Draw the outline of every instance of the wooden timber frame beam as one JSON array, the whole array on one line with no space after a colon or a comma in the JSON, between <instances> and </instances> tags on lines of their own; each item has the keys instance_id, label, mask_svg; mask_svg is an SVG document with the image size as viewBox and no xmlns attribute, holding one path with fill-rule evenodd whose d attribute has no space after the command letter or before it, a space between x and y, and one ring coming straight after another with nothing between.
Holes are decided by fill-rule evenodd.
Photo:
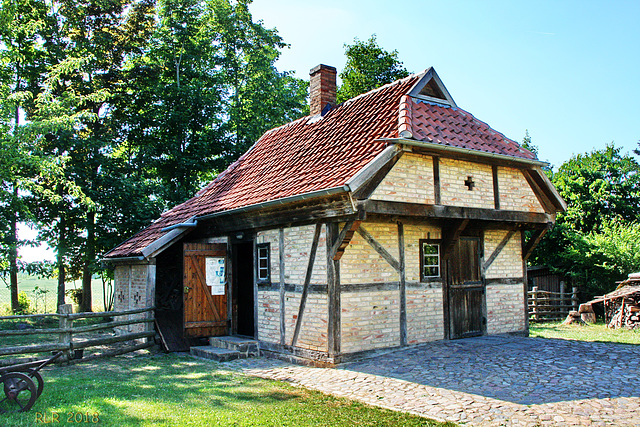
<instances>
[{"instance_id":1,"label":"wooden timber frame beam","mask_svg":"<svg viewBox=\"0 0 640 427\"><path fill-rule=\"evenodd\" d=\"M329 252L333 261L339 261L343 255L354 234L359 227L362 222L361 220L349 220L344 226L338 235L335 242L331 247Z\"/></svg>"},{"instance_id":2,"label":"wooden timber frame beam","mask_svg":"<svg viewBox=\"0 0 640 427\"><path fill-rule=\"evenodd\" d=\"M295 346L298 339L303 318L309 287L313 270L319 239L322 227L322 223L317 223L316 225L308 262L304 284L299 307L297 319L293 336L291 346Z\"/></svg>"},{"instance_id":3,"label":"wooden timber frame beam","mask_svg":"<svg viewBox=\"0 0 640 427\"><path fill-rule=\"evenodd\" d=\"M493 252L485 262L482 267L482 271L486 271L491 265L499 255L504 248L508 243L516 232L516 230L509 230L506 235L498 245Z\"/></svg>"},{"instance_id":4,"label":"wooden timber frame beam","mask_svg":"<svg viewBox=\"0 0 640 427\"><path fill-rule=\"evenodd\" d=\"M373 236L360 225L357 231L378 254L398 272L402 271L400 262L393 257L380 243L375 240Z\"/></svg>"},{"instance_id":5,"label":"wooden timber frame beam","mask_svg":"<svg viewBox=\"0 0 640 427\"><path fill-rule=\"evenodd\" d=\"M455 245L459 239L462 232L464 231L470 220L468 219L464 219L462 220L458 220L453 223L453 225L444 232L442 238L442 260L447 261Z\"/></svg>"},{"instance_id":6,"label":"wooden timber frame beam","mask_svg":"<svg viewBox=\"0 0 640 427\"><path fill-rule=\"evenodd\" d=\"M341 341L341 333L340 329L341 315L340 265L340 261L334 260L330 250L339 242L338 224L330 222L326 224L326 239L327 248L326 253L327 257L326 260L328 310L327 340L328 354L331 359L340 353Z\"/></svg>"},{"instance_id":7,"label":"wooden timber frame beam","mask_svg":"<svg viewBox=\"0 0 640 427\"><path fill-rule=\"evenodd\" d=\"M534 231L531 237L528 242L524 243L524 238L523 241L523 247L522 251L523 261L526 262L539 242L550 229L551 229L552 225L550 223L546 228L537 230Z\"/></svg>"}]
</instances>

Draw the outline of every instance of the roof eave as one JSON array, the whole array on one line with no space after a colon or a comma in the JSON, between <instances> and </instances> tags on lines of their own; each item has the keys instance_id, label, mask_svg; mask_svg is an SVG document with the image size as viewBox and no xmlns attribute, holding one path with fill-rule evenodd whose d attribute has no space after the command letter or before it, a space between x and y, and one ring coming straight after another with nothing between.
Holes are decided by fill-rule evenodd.
<instances>
[{"instance_id":1,"label":"roof eave","mask_svg":"<svg viewBox=\"0 0 640 427\"><path fill-rule=\"evenodd\" d=\"M401 138L382 138L376 141L405 145L430 149L434 151L458 153L499 160L526 165L542 167L549 166L549 163L534 159L530 159L495 153L491 153L483 151L465 148L449 146L431 142L419 141L411 139Z\"/></svg>"}]
</instances>

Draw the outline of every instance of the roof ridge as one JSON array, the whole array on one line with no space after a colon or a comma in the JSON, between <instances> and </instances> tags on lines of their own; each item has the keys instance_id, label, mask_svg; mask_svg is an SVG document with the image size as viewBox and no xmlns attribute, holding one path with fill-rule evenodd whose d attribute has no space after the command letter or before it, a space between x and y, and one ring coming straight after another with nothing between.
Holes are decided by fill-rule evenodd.
<instances>
[{"instance_id":1,"label":"roof ridge","mask_svg":"<svg viewBox=\"0 0 640 427\"><path fill-rule=\"evenodd\" d=\"M398 85L404 83L409 80L418 76L424 73L412 73L406 77L393 81L395 82L388 83L379 87L358 95L343 102L341 105L345 106L360 98L370 95L374 93L385 89L392 86Z\"/></svg>"}]
</instances>

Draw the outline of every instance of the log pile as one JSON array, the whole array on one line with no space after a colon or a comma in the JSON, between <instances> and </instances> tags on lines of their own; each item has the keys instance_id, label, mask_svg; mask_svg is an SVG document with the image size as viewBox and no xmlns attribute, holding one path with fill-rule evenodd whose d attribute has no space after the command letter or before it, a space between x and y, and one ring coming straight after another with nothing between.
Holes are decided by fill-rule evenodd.
<instances>
[{"instance_id":1,"label":"log pile","mask_svg":"<svg viewBox=\"0 0 640 427\"><path fill-rule=\"evenodd\" d=\"M605 321L609 328L626 328L631 329L640 328L640 273L631 273L627 279L620 283L615 290L605 295L596 298L587 304L596 304L603 303Z\"/></svg>"},{"instance_id":2,"label":"log pile","mask_svg":"<svg viewBox=\"0 0 640 427\"><path fill-rule=\"evenodd\" d=\"M636 294L631 296L620 298L616 301L612 301L608 304L606 304L605 309L611 321L608 323L608 327L613 329L620 328L624 328L631 329L640 328L640 294Z\"/></svg>"}]
</instances>

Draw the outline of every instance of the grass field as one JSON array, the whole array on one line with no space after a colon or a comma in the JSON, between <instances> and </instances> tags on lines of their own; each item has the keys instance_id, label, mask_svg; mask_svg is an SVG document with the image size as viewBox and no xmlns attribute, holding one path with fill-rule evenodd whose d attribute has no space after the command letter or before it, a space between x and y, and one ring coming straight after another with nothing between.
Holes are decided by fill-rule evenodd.
<instances>
[{"instance_id":1,"label":"grass field","mask_svg":"<svg viewBox=\"0 0 640 427\"><path fill-rule=\"evenodd\" d=\"M345 399L331 397L321 393L293 387L281 382L264 380L219 370L220 365L182 355L171 354L128 358L116 358L89 365L47 368L43 371L44 391L29 413L0 415L0 423L4 426L31 426L58 418L56 425L93 424L104 426L356 426L452 426L412 415L376 408Z\"/></svg>"},{"instance_id":2,"label":"grass field","mask_svg":"<svg viewBox=\"0 0 640 427\"><path fill-rule=\"evenodd\" d=\"M640 330L615 329L610 329L605 325L601 323L586 326L574 325L569 325L565 326L560 323L530 323L530 336L534 337L564 339L599 342L610 342L640 345Z\"/></svg>"},{"instance_id":3,"label":"grass field","mask_svg":"<svg viewBox=\"0 0 640 427\"><path fill-rule=\"evenodd\" d=\"M24 291L31 301L31 307L39 313L56 311L57 291L57 279L42 279L24 274L18 275L18 284L19 292ZM94 278L92 282L92 296L94 311L104 311L102 281ZM5 313L10 305L10 289L3 284L0 284L0 313ZM73 289L82 287L80 280L66 283L66 289ZM71 303L70 297L66 296L67 303ZM33 290L37 288L45 293L43 293Z\"/></svg>"}]
</instances>

